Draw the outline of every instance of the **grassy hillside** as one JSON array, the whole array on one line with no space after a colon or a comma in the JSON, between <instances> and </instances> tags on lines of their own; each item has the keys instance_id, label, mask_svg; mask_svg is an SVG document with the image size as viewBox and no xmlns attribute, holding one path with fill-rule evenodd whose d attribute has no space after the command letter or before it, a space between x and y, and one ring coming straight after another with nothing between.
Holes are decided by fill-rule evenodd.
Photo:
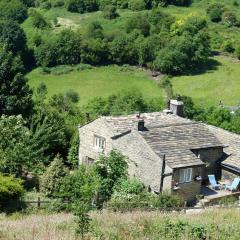
<instances>
[{"instance_id":1,"label":"grassy hillside","mask_svg":"<svg viewBox=\"0 0 240 240\"><path fill-rule=\"evenodd\" d=\"M159 95L163 95L163 91L159 89L155 83L151 81L147 75L140 71L121 72L119 67L111 67L94 68L94 70L85 70L81 72L73 72L58 76L51 74L42 74L40 69L36 69L28 75L30 85L35 88L41 81L47 84L49 96L55 93L64 92L69 89L75 89L80 95L82 105L90 99L96 96L106 96L123 89L136 88L140 89L146 97L154 97ZM237 105L240 101L240 96L239 92L240 88L240 74L239 62L223 57L216 57L214 58L219 64L215 69L189 76L174 77L172 81L174 92L190 96L198 103L206 105L211 104L218 104L221 99L227 105ZM58 32L65 28L70 28L84 32L88 24L96 20L100 22L106 35L119 34L125 30L125 25L128 18L137 13L130 10L124 9L118 10L120 17L112 20L104 19L101 11L81 14L68 12L64 7L58 7L47 10L38 9L51 24L57 19L58 24L47 30L39 30L33 28L31 18L28 18L22 25L28 37L29 42L36 33L48 38L51 34L51 31ZM208 22L210 35L212 40L212 49L222 51L224 42L231 41L235 47L240 43L240 33L239 28L235 27L230 28L220 23L212 23L206 13L206 9L210 3L215 2L214 0L202 0L200 1L194 1L190 7L185 7L169 6L161 10L173 15L178 19L182 18L189 14L196 14L206 18ZM240 7L233 4L233 1L224 0L220 2L223 3L240 18ZM234 1L240 4L240 0ZM148 13L148 10L143 11Z\"/></svg>"},{"instance_id":2,"label":"grassy hillside","mask_svg":"<svg viewBox=\"0 0 240 240\"><path fill-rule=\"evenodd\" d=\"M194 75L173 77L172 81L174 92L192 97L197 103L206 105L209 104L209 105L218 104L221 99L224 104L229 106L234 105L240 104L240 63L235 59L228 57L218 56L213 58L216 62L212 70L209 70L203 73L201 73Z\"/></svg>"},{"instance_id":3,"label":"grassy hillside","mask_svg":"<svg viewBox=\"0 0 240 240\"><path fill-rule=\"evenodd\" d=\"M151 79L148 73L134 68L130 68L114 66L109 66L105 67L102 67L87 69L80 71L73 71L69 73L58 75L50 74L46 74L42 72L40 68L36 69L27 75L31 87L37 87L41 82L45 83L48 89L48 97L56 93L63 93L70 89L78 92L80 97L80 104L85 104L91 99L98 96L107 96L124 90L137 89L141 91L146 98L157 97L163 96L163 90L159 88L155 82Z\"/></svg>"},{"instance_id":4,"label":"grassy hillside","mask_svg":"<svg viewBox=\"0 0 240 240\"><path fill-rule=\"evenodd\" d=\"M178 213L172 214L162 214L158 212L143 212L121 213L109 213L104 211L100 213L96 212L92 213L93 223L92 231L86 239L133 240L142 240L146 239L157 240L159 239L174 240L182 239L187 240L200 240L204 239L221 240L229 239L234 240L238 240L240 232L240 218L239 209L219 209L215 210L207 210L204 212L198 212L186 215ZM57 214L41 214L23 215L19 214L8 217L0 215L0 239L8 240L19 239L29 240L32 239L42 239L61 240L59 239L77 240L82 238L76 236L74 230L76 226L72 215L63 213Z\"/></svg>"}]
</instances>

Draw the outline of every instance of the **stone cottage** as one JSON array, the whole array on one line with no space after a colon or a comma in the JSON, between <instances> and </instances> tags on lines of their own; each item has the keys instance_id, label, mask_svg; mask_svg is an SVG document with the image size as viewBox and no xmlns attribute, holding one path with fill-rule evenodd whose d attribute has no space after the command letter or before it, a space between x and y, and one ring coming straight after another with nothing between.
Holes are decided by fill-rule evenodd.
<instances>
[{"instance_id":1,"label":"stone cottage","mask_svg":"<svg viewBox=\"0 0 240 240\"><path fill-rule=\"evenodd\" d=\"M214 174L218 177L240 175L240 136L206 124L189 120L181 117L183 113L183 103L176 100L171 100L169 109L162 112L147 113L113 117L101 117L83 126L79 127L80 140L79 153L79 163L88 165L93 163L99 156L99 154L109 154L111 150L115 149L119 151L124 155L128 157L128 168L129 176L139 179L152 191L156 193L167 190L178 194L188 201L194 200L197 194L200 194L201 184L207 181L207 174Z\"/></svg>"}]
</instances>

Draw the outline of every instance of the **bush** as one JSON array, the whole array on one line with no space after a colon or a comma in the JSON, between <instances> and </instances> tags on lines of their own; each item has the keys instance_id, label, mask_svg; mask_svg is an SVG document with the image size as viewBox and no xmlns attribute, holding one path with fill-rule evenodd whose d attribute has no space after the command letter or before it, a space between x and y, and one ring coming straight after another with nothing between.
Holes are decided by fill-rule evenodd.
<instances>
[{"instance_id":1,"label":"bush","mask_svg":"<svg viewBox=\"0 0 240 240\"><path fill-rule=\"evenodd\" d=\"M42 15L38 12L34 11L32 14L32 23L34 27L42 29L48 26L47 22L46 21Z\"/></svg>"},{"instance_id":2,"label":"bush","mask_svg":"<svg viewBox=\"0 0 240 240\"><path fill-rule=\"evenodd\" d=\"M67 174L68 172L66 168L63 163L63 161L58 155L51 163L41 178L40 183L40 191L44 193L44 194L49 197L56 196L54 195L58 192L61 185L63 181L63 179Z\"/></svg>"},{"instance_id":3,"label":"bush","mask_svg":"<svg viewBox=\"0 0 240 240\"><path fill-rule=\"evenodd\" d=\"M239 60L240 60L240 44L236 50L236 54Z\"/></svg>"},{"instance_id":4,"label":"bush","mask_svg":"<svg viewBox=\"0 0 240 240\"><path fill-rule=\"evenodd\" d=\"M114 191L115 193L128 194L139 194L143 192L145 188L143 184L143 183L136 179L123 179L114 187Z\"/></svg>"},{"instance_id":5,"label":"bush","mask_svg":"<svg viewBox=\"0 0 240 240\"><path fill-rule=\"evenodd\" d=\"M119 16L117 12L115 11L117 10L115 6L111 5L108 5L104 7L103 13L103 17L107 19L111 19L110 20L115 18Z\"/></svg>"},{"instance_id":6,"label":"bush","mask_svg":"<svg viewBox=\"0 0 240 240\"><path fill-rule=\"evenodd\" d=\"M207 12L212 22L220 22L222 19L222 15L224 11L224 5L220 3L216 3L209 5L209 7L207 8Z\"/></svg>"},{"instance_id":7,"label":"bush","mask_svg":"<svg viewBox=\"0 0 240 240\"><path fill-rule=\"evenodd\" d=\"M0 1L0 19L11 20L19 22L17 23L22 23L27 17L27 9L25 5L19 1L17 0L12 0L8 1Z\"/></svg>"},{"instance_id":8,"label":"bush","mask_svg":"<svg viewBox=\"0 0 240 240\"><path fill-rule=\"evenodd\" d=\"M146 9L146 4L144 0L129 0L128 6L129 8L130 9L134 11L140 11Z\"/></svg>"},{"instance_id":9,"label":"bush","mask_svg":"<svg viewBox=\"0 0 240 240\"><path fill-rule=\"evenodd\" d=\"M20 200L24 193L24 189L22 185L22 180L15 178L12 176L6 176L0 175L0 208L6 207L11 201Z\"/></svg>"},{"instance_id":10,"label":"bush","mask_svg":"<svg viewBox=\"0 0 240 240\"><path fill-rule=\"evenodd\" d=\"M229 27L238 26L239 26L239 21L234 13L230 11L225 11L222 17L222 19L223 23Z\"/></svg>"},{"instance_id":11,"label":"bush","mask_svg":"<svg viewBox=\"0 0 240 240\"><path fill-rule=\"evenodd\" d=\"M183 202L177 195L173 195L168 193L163 193L159 195L156 195L145 191L139 194L125 194L117 192L114 193L111 199L107 202L106 207L114 210L118 210L120 211L124 210L128 210L136 208L159 209L177 208L183 206Z\"/></svg>"},{"instance_id":12,"label":"bush","mask_svg":"<svg viewBox=\"0 0 240 240\"><path fill-rule=\"evenodd\" d=\"M58 193L58 196L62 198L62 199L66 199L73 203L77 201L85 202L87 204L91 204L95 197L95 193L97 192L99 185L99 179L96 175L92 168L86 168L85 166L81 165L80 167L71 174L65 177Z\"/></svg>"},{"instance_id":13,"label":"bush","mask_svg":"<svg viewBox=\"0 0 240 240\"><path fill-rule=\"evenodd\" d=\"M223 44L223 51L230 53L232 53L236 50L235 49L232 42L230 41L225 41Z\"/></svg>"},{"instance_id":14,"label":"bush","mask_svg":"<svg viewBox=\"0 0 240 240\"><path fill-rule=\"evenodd\" d=\"M99 176L100 182L99 195L99 199L98 199L100 204L109 199L112 193L114 188L118 182L122 180L127 178L127 169L128 167L126 157L121 154L120 152L114 150L113 149L108 156L103 155L99 157L99 158L94 165L96 174Z\"/></svg>"}]
</instances>

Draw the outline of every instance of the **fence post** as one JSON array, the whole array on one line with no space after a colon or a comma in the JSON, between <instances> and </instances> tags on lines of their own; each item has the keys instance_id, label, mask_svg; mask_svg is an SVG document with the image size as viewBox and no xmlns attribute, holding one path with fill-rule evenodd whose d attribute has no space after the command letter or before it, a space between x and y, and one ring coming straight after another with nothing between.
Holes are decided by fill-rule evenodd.
<instances>
[{"instance_id":1,"label":"fence post","mask_svg":"<svg viewBox=\"0 0 240 240\"><path fill-rule=\"evenodd\" d=\"M38 197L37 206L39 209L41 204L40 198L41 197Z\"/></svg>"}]
</instances>

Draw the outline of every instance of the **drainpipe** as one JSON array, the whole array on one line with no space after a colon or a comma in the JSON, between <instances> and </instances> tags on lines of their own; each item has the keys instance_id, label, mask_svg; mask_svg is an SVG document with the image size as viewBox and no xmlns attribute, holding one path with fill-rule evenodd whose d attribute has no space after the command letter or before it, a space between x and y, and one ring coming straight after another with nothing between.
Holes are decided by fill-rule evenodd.
<instances>
[{"instance_id":1,"label":"drainpipe","mask_svg":"<svg viewBox=\"0 0 240 240\"><path fill-rule=\"evenodd\" d=\"M164 178L168 176L170 176L173 174L171 173L167 173L166 175L165 171L166 163L166 158L164 153L163 158L162 167L161 171L161 175L160 188L160 194L162 193L163 189Z\"/></svg>"}]
</instances>

